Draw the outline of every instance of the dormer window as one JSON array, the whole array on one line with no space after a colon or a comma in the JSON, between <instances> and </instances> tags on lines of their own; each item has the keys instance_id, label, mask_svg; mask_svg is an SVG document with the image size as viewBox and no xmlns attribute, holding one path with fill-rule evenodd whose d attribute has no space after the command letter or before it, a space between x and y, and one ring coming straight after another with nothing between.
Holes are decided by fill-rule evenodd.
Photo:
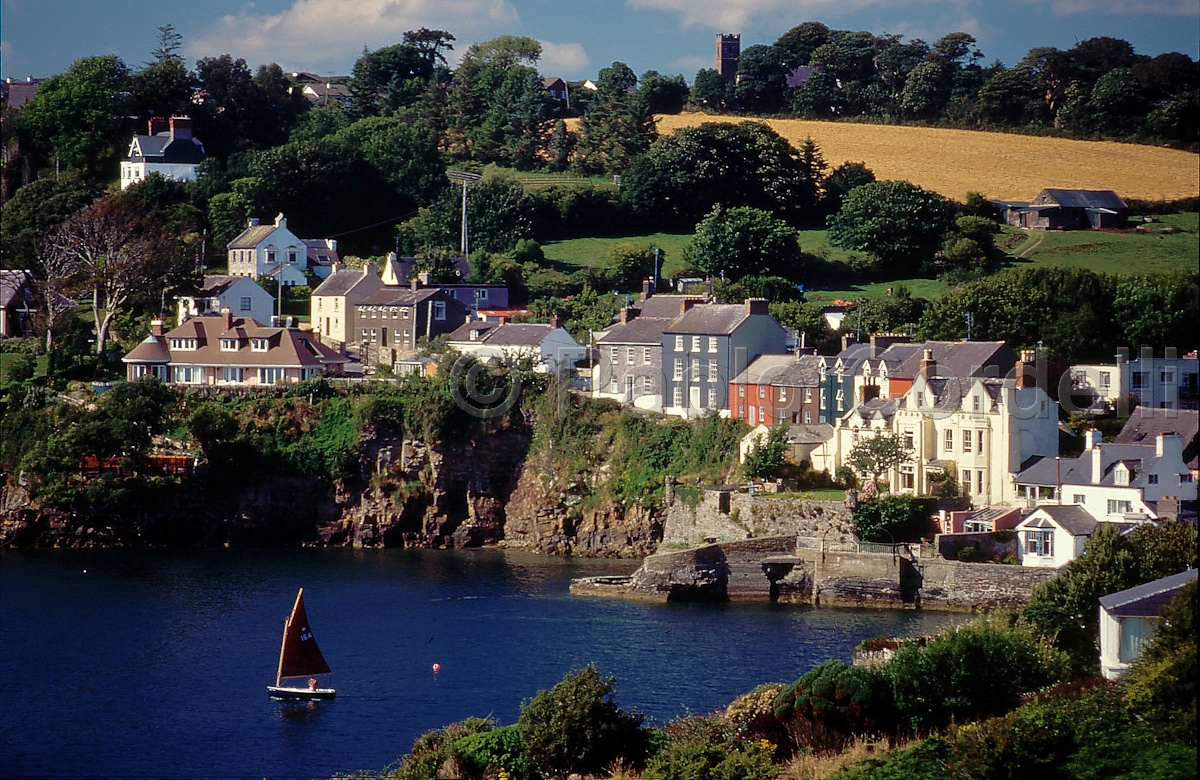
<instances>
[{"instance_id":1,"label":"dormer window","mask_svg":"<svg viewBox=\"0 0 1200 780\"><path fill-rule=\"evenodd\" d=\"M288 258L288 263L292 264L296 263L298 259L298 253L294 250L288 250L287 256Z\"/></svg>"},{"instance_id":2,"label":"dormer window","mask_svg":"<svg viewBox=\"0 0 1200 780\"><path fill-rule=\"evenodd\" d=\"M433 315L435 320L445 320L446 316L446 303L441 301L435 301L433 307Z\"/></svg>"},{"instance_id":3,"label":"dormer window","mask_svg":"<svg viewBox=\"0 0 1200 780\"><path fill-rule=\"evenodd\" d=\"M409 319L409 307L401 307L401 313L402 319Z\"/></svg>"},{"instance_id":4,"label":"dormer window","mask_svg":"<svg viewBox=\"0 0 1200 780\"><path fill-rule=\"evenodd\" d=\"M978 413L981 411L981 399L978 395L974 395L972 399L973 403L973 412Z\"/></svg>"},{"instance_id":5,"label":"dormer window","mask_svg":"<svg viewBox=\"0 0 1200 780\"><path fill-rule=\"evenodd\" d=\"M224 352L230 352L237 351L238 347L238 340L234 338L220 338L220 350Z\"/></svg>"},{"instance_id":6,"label":"dormer window","mask_svg":"<svg viewBox=\"0 0 1200 780\"><path fill-rule=\"evenodd\" d=\"M252 352L268 352L268 339L264 338L250 338Z\"/></svg>"},{"instance_id":7,"label":"dormer window","mask_svg":"<svg viewBox=\"0 0 1200 780\"><path fill-rule=\"evenodd\" d=\"M276 261L276 254L275 250L266 250L266 262L269 264L274 264Z\"/></svg>"},{"instance_id":8,"label":"dormer window","mask_svg":"<svg viewBox=\"0 0 1200 780\"><path fill-rule=\"evenodd\" d=\"M172 338L170 341L170 348L174 350L187 351L195 351L197 347L197 340L194 338Z\"/></svg>"},{"instance_id":9,"label":"dormer window","mask_svg":"<svg viewBox=\"0 0 1200 780\"><path fill-rule=\"evenodd\" d=\"M478 340L478 338L480 331L476 329L472 329L469 333L469 340L474 341ZM615 347L614 352L615 354Z\"/></svg>"}]
</instances>

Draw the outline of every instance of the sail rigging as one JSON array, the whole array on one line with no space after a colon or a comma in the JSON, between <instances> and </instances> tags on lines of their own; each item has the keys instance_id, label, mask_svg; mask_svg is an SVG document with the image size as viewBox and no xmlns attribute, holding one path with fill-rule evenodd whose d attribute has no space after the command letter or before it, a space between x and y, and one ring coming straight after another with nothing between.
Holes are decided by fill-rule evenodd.
<instances>
[{"instance_id":1,"label":"sail rigging","mask_svg":"<svg viewBox=\"0 0 1200 780\"><path fill-rule=\"evenodd\" d=\"M308 621L303 600L303 589L301 588L290 616L285 625L276 682L277 687L284 677L305 677L313 675L331 673L330 669L318 646Z\"/></svg>"}]
</instances>

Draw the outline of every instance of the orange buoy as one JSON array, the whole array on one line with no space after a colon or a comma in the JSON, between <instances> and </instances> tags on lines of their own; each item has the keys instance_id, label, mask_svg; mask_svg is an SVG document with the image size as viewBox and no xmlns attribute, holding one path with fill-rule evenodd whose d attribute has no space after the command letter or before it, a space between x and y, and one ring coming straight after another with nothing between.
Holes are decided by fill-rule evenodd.
<instances>
[{"instance_id":1,"label":"orange buoy","mask_svg":"<svg viewBox=\"0 0 1200 780\"><path fill-rule=\"evenodd\" d=\"M432 666L432 671L435 673L439 672L441 668L439 663L434 663Z\"/></svg>"}]
</instances>

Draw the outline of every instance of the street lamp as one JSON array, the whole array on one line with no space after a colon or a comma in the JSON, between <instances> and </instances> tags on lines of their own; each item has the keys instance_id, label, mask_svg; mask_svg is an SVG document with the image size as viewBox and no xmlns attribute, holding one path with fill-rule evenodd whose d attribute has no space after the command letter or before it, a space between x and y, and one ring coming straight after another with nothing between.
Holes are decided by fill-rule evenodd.
<instances>
[{"instance_id":1,"label":"street lamp","mask_svg":"<svg viewBox=\"0 0 1200 780\"><path fill-rule=\"evenodd\" d=\"M480 181L482 177L478 174L453 170L447 170L445 175L453 181L462 182L462 215L461 238L461 250L464 258L469 257L468 253L469 247L467 217L467 188L469 184Z\"/></svg>"}]
</instances>

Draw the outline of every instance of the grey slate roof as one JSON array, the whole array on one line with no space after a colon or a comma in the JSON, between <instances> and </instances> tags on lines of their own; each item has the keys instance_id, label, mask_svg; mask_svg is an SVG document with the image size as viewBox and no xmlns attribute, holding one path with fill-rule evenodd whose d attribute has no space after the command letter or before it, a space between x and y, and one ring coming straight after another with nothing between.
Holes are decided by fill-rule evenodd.
<instances>
[{"instance_id":1,"label":"grey slate roof","mask_svg":"<svg viewBox=\"0 0 1200 780\"><path fill-rule=\"evenodd\" d=\"M365 277L362 269L344 269L329 275L311 294L317 296L338 296L345 295L360 281Z\"/></svg>"},{"instance_id":2,"label":"grey slate roof","mask_svg":"<svg viewBox=\"0 0 1200 780\"><path fill-rule=\"evenodd\" d=\"M412 306L434 297L444 297L441 290L435 287L419 288L416 292L406 288L385 288L366 298L354 304L356 306Z\"/></svg>"},{"instance_id":3,"label":"grey slate roof","mask_svg":"<svg viewBox=\"0 0 1200 780\"><path fill-rule=\"evenodd\" d=\"M33 278L31 272L24 270L7 270L0 270L0 308L7 308L19 297L28 297L33 284Z\"/></svg>"},{"instance_id":4,"label":"grey slate roof","mask_svg":"<svg viewBox=\"0 0 1200 780\"><path fill-rule=\"evenodd\" d=\"M678 334L730 335L749 316L746 305L736 304L699 304L692 307L689 311L674 322L663 333Z\"/></svg>"},{"instance_id":5,"label":"grey slate roof","mask_svg":"<svg viewBox=\"0 0 1200 780\"><path fill-rule=\"evenodd\" d=\"M1113 190L1079 190L1048 188L1041 191L1031 204L1032 206L1056 204L1064 208L1103 209L1117 211L1129 209L1127 205Z\"/></svg>"},{"instance_id":6,"label":"grey slate roof","mask_svg":"<svg viewBox=\"0 0 1200 780\"><path fill-rule=\"evenodd\" d=\"M1116 438L1117 444L1154 444L1158 434L1177 433L1181 435L1183 446L1183 459L1190 469L1196 469L1198 461L1197 435L1200 430L1200 411L1192 410L1174 410L1139 407L1132 414Z\"/></svg>"},{"instance_id":7,"label":"grey slate roof","mask_svg":"<svg viewBox=\"0 0 1200 780\"><path fill-rule=\"evenodd\" d=\"M909 353L892 375L899 378L916 378L925 349L930 349L936 362L935 375L963 377L984 375L984 367L989 363L997 365L997 376L1003 376L1010 372L1016 363L1016 356L1004 341L966 341L962 342L929 341L916 345L894 345L884 352L885 356L894 349L897 357Z\"/></svg>"},{"instance_id":8,"label":"grey slate roof","mask_svg":"<svg viewBox=\"0 0 1200 780\"><path fill-rule=\"evenodd\" d=\"M1062 458L1057 468L1053 457L1042 457L1031 460L1017 476L1017 484L1044 485L1054 485L1060 482L1065 485L1093 484L1092 450L1086 450L1077 458ZM1102 477L1098 484L1105 486L1116 486L1113 472L1118 463L1125 463L1136 473L1130 483L1131 488L1141 486L1140 474L1158 460L1154 444L1119 444L1105 443L1100 446Z\"/></svg>"},{"instance_id":9,"label":"grey slate roof","mask_svg":"<svg viewBox=\"0 0 1200 780\"><path fill-rule=\"evenodd\" d=\"M1121 616L1139 616L1146 617L1157 616L1162 607L1167 605L1184 586L1197 580L1197 569L1188 570L1128 589L1103 596L1099 600L1101 607L1112 615Z\"/></svg>"},{"instance_id":10,"label":"grey slate roof","mask_svg":"<svg viewBox=\"0 0 1200 780\"><path fill-rule=\"evenodd\" d=\"M228 249L253 249L273 232L278 226L273 223L269 223L249 227L231 241L227 246Z\"/></svg>"},{"instance_id":11,"label":"grey slate roof","mask_svg":"<svg viewBox=\"0 0 1200 780\"><path fill-rule=\"evenodd\" d=\"M790 424L787 433L787 440L789 444L818 444L828 441L833 438L834 432L833 426L827 423L817 423L813 424Z\"/></svg>"},{"instance_id":12,"label":"grey slate roof","mask_svg":"<svg viewBox=\"0 0 1200 780\"><path fill-rule=\"evenodd\" d=\"M478 343L484 343L490 346L528 346L539 345L554 329L550 324L522 324L473 321L460 326L448 336L450 341ZM478 337L472 342L469 335L472 330L480 331Z\"/></svg>"},{"instance_id":13,"label":"grey slate roof","mask_svg":"<svg viewBox=\"0 0 1200 780\"><path fill-rule=\"evenodd\" d=\"M679 295L654 295L647 299L635 302L634 307L640 310L640 317L648 317L674 319L680 317L681 302L685 300L692 300L699 302L703 299L697 296Z\"/></svg>"},{"instance_id":14,"label":"grey slate roof","mask_svg":"<svg viewBox=\"0 0 1200 780\"><path fill-rule=\"evenodd\" d=\"M1080 506L1070 505L1050 505L1039 507L1037 511L1047 514L1054 522L1074 536L1089 536L1095 531L1098 521Z\"/></svg>"},{"instance_id":15,"label":"grey slate roof","mask_svg":"<svg viewBox=\"0 0 1200 780\"><path fill-rule=\"evenodd\" d=\"M731 382L738 384L767 384L784 387L818 387L820 383L819 366L822 358L814 355L775 355L765 354L759 356Z\"/></svg>"},{"instance_id":16,"label":"grey slate roof","mask_svg":"<svg viewBox=\"0 0 1200 780\"><path fill-rule=\"evenodd\" d=\"M618 323L605 330L601 343L605 345L632 344L651 346L661 346L662 333L672 324L672 319L655 317L639 317L627 323Z\"/></svg>"}]
</instances>

